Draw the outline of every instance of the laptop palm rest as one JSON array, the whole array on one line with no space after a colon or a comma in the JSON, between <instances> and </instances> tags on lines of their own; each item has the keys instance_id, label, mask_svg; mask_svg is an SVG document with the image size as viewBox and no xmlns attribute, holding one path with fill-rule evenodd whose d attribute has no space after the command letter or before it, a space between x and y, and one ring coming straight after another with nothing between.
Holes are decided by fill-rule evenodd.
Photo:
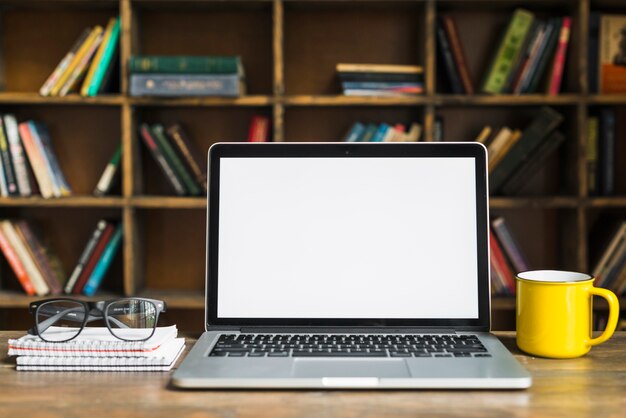
<instances>
[{"instance_id":1,"label":"laptop palm rest","mask_svg":"<svg viewBox=\"0 0 626 418\"><path fill-rule=\"evenodd\" d=\"M404 359L387 359L383 360L369 359L297 359L294 361L293 374L294 377L303 378L367 378L399 378L410 377L410 373Z\"/></svg>"}]
</instances>

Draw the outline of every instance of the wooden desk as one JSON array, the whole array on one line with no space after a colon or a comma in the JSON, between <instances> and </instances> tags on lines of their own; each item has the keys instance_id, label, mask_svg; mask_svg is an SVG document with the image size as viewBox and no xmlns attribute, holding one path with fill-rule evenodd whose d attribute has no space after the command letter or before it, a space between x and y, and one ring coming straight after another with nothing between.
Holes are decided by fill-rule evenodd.
<instances>
[{"instance_id":1,"label":"wooden desk","mask_svg":"<svg viewBox=\"0 0 626 418\"><path fill-rule=\"evenodd\" d=\"M337 416L361 418L431 416L498 417L527 417L626 416L626 332L618 333L608 342L595 348L586 357L570 360L550 360L525 356L515 348L514 333L496 333L506 345L533 374L534 384L531 389L523 391L184 391L168 388L169 373L137 373L15 372L13 359L7 357L7 339L20 336L15 332L0 332L0 417L44 416L49 417L93 417L105 415L109 417L222 417L332 417ZM195 340L189 337L188 349Z\"/></svg>"}]
</instances>

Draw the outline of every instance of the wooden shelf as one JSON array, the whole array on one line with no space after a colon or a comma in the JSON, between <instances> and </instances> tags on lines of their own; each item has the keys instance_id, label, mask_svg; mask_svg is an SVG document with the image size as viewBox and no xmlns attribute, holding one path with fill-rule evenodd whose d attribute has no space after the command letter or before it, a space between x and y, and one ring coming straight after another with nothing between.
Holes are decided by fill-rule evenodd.
<instances>
[{"instance_id":1,"label":"wooden shelf","mask_svg":"<svg viewBox=\"0 0 626 418\"><path fill-rule=\"evenodd\" d=\"M134 97L128 99L130 104L137 106L175 106L196 107L235 106L271 106L275 101L274 96L265 96L259 95L257 96L244 96L235 98L217 97L192 97L170 98Z\"/></svg>"},{"instance_id":2,"label":"wooden shelf","mask_svg":"<svg viewBox=\"0 0 626 418\"><path fill-rule=\"evenodd\" d=\"M118 106L126 103L126 98L120 95L104 95L92 97L84 97L74 94L62 97L54 97L42 96L37 93L0 92L0 104L52 105L83 105L106 106Z\"/></svg>"},{"instance_id":3,"label":"wooden shelf","mask_svg":"<svg viewBox=\"0 0 626 418\"><path fill-rule=\"evenodd\" d=\"M574 94L549 95L539 94L511 95L453 95L437 94L434 100L434 105L465 105L488 106L535 106L548 105L552 106L575 105L585 102L583 96Z\"/></svg>"},{"instance_id":4,"label":"wooden shelf","mask_svg":"<svg viewBox=\"0 0 626 418\"><path fill-rule=\"evenodd\" d=\"M119 208L124 207L125 199L118 197L104 197L82 196L67 196L69 197L53 198L31 197L4 197L0 198L0 207L45 207L49 208L60 207L82 207Z\"/></svg>"},{"instance_id":5,"label":"wooden shelf","mask_svg":"<svg viewBox=\"0 0 626 418\"><path fill-rule=\"evenodd\" d=\"M549 197L491 197L489 200L491 208L504 209L527 208L545 209L550 208L578 208L581 204L581 200L575 197L547 196Z\"/></svg>"},{"instance_id":6,"label":"wooden shelf","mask_svg":"<svg viewBox=\"0 0 626 418\"><path fill-rule=\"evenodd\" d=\"M2 290L0 293L0 306L4 308L24 308L29 306L31 302L59 297L70 297L85 301L96 301L114 299L123 296L102 292L90 297L79 295L61 295L53 296L55 295L41 296L29 296L19 292L15 291Z\"/></svg>"},{"instance_id":7,"label":"wooden shelf","mask_svg":"<svg viewBox=\"0 0 626 418\"><path fill-rule=\"evenodd\" d=\"M148 196L141 196L139 197L135 197L131 199L131 205L138 208L147 209L205 209L207 204L206 197L170 197Z\"/></svg>"}]
</instances>

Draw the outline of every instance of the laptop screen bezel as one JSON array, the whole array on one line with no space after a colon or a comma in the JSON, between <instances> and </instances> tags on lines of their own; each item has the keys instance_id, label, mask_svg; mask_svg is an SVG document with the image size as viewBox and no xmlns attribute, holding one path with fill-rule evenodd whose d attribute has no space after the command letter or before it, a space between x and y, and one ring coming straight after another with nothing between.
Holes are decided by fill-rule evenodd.
<instances>
[{"instance_id":1,"label":"laptop screen bezel","mask_svg":"<svg viewBox=\"0 0 626 418\"><path fill-rule=\"evenodd\" d=\"M489 230L487 164L486 150L483 145L476 143L215 143L208 152L208 180L206 241L205 314L206 327L282 327L398 327L423 328L448 328L487 331L490 327L490 299L488 234ZM477 258L478 318L418 318L414 319L380 318L232 318L218 317L218 252L219 230L220 158L306 158L372 158L381 157L473 158L475 162Z\"/></svg>"}]
</instances>

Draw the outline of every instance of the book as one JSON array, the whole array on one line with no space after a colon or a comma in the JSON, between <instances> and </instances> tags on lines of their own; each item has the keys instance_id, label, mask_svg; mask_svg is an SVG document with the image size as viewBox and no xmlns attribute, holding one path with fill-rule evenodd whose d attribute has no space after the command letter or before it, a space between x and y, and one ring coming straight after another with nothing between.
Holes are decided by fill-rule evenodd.
<instances>
[{"instance_id":1,"label":"book","mask_svg":"<svg viewBox=\"0 0 626 418\"><path fill-rule=\"evenodd\" d=\"M554 56L547 90L547 93L551 95L556 95L560 93L566 58L568 44L570 38L572 17L567 16L563 18L558 38L558 42Z\"/></svg>"},{"instance_id":2,"label":"book","mask_svg":"<svg viewBox=\"0 0 626 418\"><path fill-rule=\"evenodd\" d=\"M548 107L541 107L539 113L527 127L523 131L522 136L517 142L503 158L496 169L491 173L489 181L490 193L496 193L503 185L524 163L530 159L534 151L541 143L563 120L563 115Z\"/></svg>"},{"instance_id":3,"label":"book","mask_svg":"<svg viewBox=\"0 0 626 418\"><path fill-rule=\"evenodd\" d=\"M67 69L80 48L91 33L91 28L86 28L76 40L71 48L59 63L40 89L39 94L43 96L48 96L51 92L53 86L57 83L61 76Z\"/></svg>"},{"instance_id":4,"label":"book","mask_svg":"<svg viewBox=\"0 0 626 418\"><path fill-rule=\"evenodd\" d=\"M383 142L388 130L393 128L385 123L381 123L378 127L376 132L374 136L371 138L370 142Z\"/></svg>"},{"instance_id":5,"label":"book","mask_svg":"<svg viewBox=\"0 0 626 418\"><path fill-rule=\"evenodd\" d=\"M185 162L186 166L195 178L202 191L206 194L208 190L207 181L207 158L201 153L190 139L181 125L177 123L167 127L167 133L172 140L172 144L176 149L181 157Z\"/></svg>"},{"instance_id":6,"label":"book","mask_svg":"<svg viewBox=\"0 0 626 418\"><path fill-rule=\"evenodd\" d=\"M554 51L557 45L560 32L561 20L562 19L556 18L549 20L546 28L546 32L541 44L531 64L529 64L529 71L528 76L522 88L522 93L532 93L537 91L539 83L543 78L547 64L554 54Z\"/></svg>"},{"instance_id":7,"label":"book","mask_svg":"<svg viewBox=\"0 0 626 418\"><path fill-rule=\"evenodd\" d=\"M599 69L599 57L600 53L599 48L600 20L601 14L597 12L591 12L589 15L589 19L588 30L589 38L587 56L587 77L589 93L598 93Z\"/></svg>"},{"instance_id":8,"label":"book","mask_svg":"<svg viewBox=\"0 0 626 418\"><path fill-rule=\"evenodd\" d=\"M396 97L409 96L423 93L423 87L405 87L407 88L385 89L343 89L343 95L350 96L377 96Z\"/></svg>"},{"instance_id":9,"label":"book","mask_svg":"<svg viewBox=\"0 0 626 418\"><path fill-rule=\"evenodd\" d=\"M164 126L160 124L156 124L151 127L151 129L154 135L153 136L159 148L167 161L173 169L176 175L183 183L187 193L195 196L201 194L200 186L195 181L179 157L175 152L165 132Z\"/></svg>"},{"instance_id":10,"label":"book","mask_svg":"<svg viewBox=\"0 0 626 418\"><path fill-rule=\"evenodd\" d=\"M507 223L503 217L498 217L491 222L493 230L501 246L511 263L516 272L517 273L529 270L529 265L524 254L516 240L514 238Z\"/></svg>"},{"instance_id":11,"label":"book","mask_svg":"<svg viewBox=\"0 0 626 418\"><path fill-rule=\"evenodd\" d=\"M359 142L363 135L365 131L365 125L359 122L355 122L344 136L343 139L344 142Z\"/></svg>"},{"instance_id":12,"label":"book","mask_svg":"<svg viewBox=\"0 0 626 418\"><path fill-rule=\"evenodd\" d=\"M452 54L455 66L463 86L464 93L470 95L474 94L475 90L469 71L464 50L463 49L457 25L454 19L448 15L444 15L442 18L442 22Z\"/></svg>"},{"instance_id":13,"label":"book","mask_svg":"<svg viewBox=\"0 0 626 418\"><path fill-rule=\"evenodd\" d=\"M494 153L492 159L490 156L488 168L490 173L494 170L507 154L514 145L518 142L522 135L522 132L518 129L510 132L505 141ZM490 149L496 138L492 142L489 146Z\"/></svg>"},{"instance_id":14,"label":"book","mask_svg":"<svg viewBox=\"0 0 626 418\"><path fill-rule=\"evenodd\" d=\"M189 96L219 96L236 97L245 94L245 89L242 81L238 74L156 74L152 73L142 74L131 74L130 79L130 96L161 96L166 97Z\"/></svg>"},{"instance_id":15,"label":"book","mask_svg":"<svg viewBox=\"0 0 626 418\"><path fill-rule=\"evenodd\" d=\"M50 294L55 295L61 294L62 291L61 280L52 266L42 243L28 223L25 220L15 221L14 224L15 230L22 241L25 245L30 255L43 277L46 284L50 290Z\"/></svg>"},{"instance_id":16,"label":"book","mask_svg":"<svg viewBox=\"0 0 626 418\"><path fill-rule=\"evenodd\" d=\"M102 55L89 86L87 87L86 96L95 96L100 93L102 93L101 89L105 85L111 74L114 68L118 68L116 61L116 54L118 54L119 48L119 40L121 28L121 22L119 17L117 17L113 26L110 37L106 41Z\"/></svg>"},{"instance_id":17,"label":"book","mask_svg":"<svg viewBox=\"0 0 626 418\"><path fill-rule=\"evenodd\" d=\"M110 18L105 28L103 33L102 40L98 46L96 51L90 64L80 90L80 96L87 96L89 88L91 84L97 69L101 63L104 52L111 37L112 32L117 20L114 18Z\"/></svg>"},{"instance_id":18,"label":"book","mask_svg":"<svg viewBox=\"0 0 626 418\"><path fill-rule=\"evenodd\" d=\"M498 158L499 153L501 153L503 148L507 142L511 137L513 132L509 127L504 126L496 133L493 139L488 146L488 167L490 174L493 170L494 165L493 160ZM499 157L501 160L502 156Z\"/></svg>"},{"instance_id":19,"label":"book","mask_svg":"<svg viewBox=\"0 0 626 418\"><path fill-rule=\"evenodd\" d=\"M46 125L40 122L29 121L30 132L36 144L41 147L44 155L55 192L56 197L71 195L72 191L71 188L62 171L58 162L56 155L53 150L49 133Z\"/></svg>"},{"instance_id":20,"label":"book","mask_svg":"<svg viewBox=\"0 0 626 418\"><path fill-rule=\"evenodd\" d=\"M366 128L364 132L362 137L360 138L360 142L371 142L372 139L376 133L379 127L375 124L371 123L366 125Z\"/></svg>"},{"instance_id":21,"label":"book","mask_svg":"<svg viewBox=\"0 0 626 418\"><path fill-rule=\"evenodd\" d=\"M590 116L587 120L587 138L586 151L587 173L588 194L594 196L599 194L598 158L599 152L599 118L596 116Z\"/></svg>"},{"instance_id":22,"label":"book","mask_svg":"<svg viewBox=\"0 0 626 418\"><path fill-rule=\"evenodd\" d=\"M601 109L600 114L600 135L598 140L599 160L599 194L603 196L612 196L615 192L615 159L616 137L616 118L615 109L606 107Z\"/></svg>"},{"instance_id":23,"label":"book","mask_svg":"<svg viewBox=\"0 0 626 418\"><path fill-rule=\"evenodd\" d=\"M29 278L25 268L22 262L16 253L0 226L0 249L4 255L9 265L13 271L18 281L27 295L34 296L36 293L35 289Z\"/></svg>"},{"instance_id":24,"label":"book","mask_svg":"<svg viewBox=\"0 0 626 418\"><path fill-rule=\"evenodd\" d=\"M486 145L488 141L492 131L492 128L489 126L484 126L474 140L476 142L483 143L481 144Z\"/></svg>"},{"instance_id":25,"label":"book","mask_svg":"<svg viewBox=\"0 0 626 418\"><path fill-rule=\"evenodd\" d=\"M171 166L164 156L162 152L158 147L153 137L153 133L148 125L143 122L140 126L140 136L150 152L157 164L165 175L177 194L182 196L186 194L186 190L179 178L175 174Z\"/></svg>"},{"instance_id":26,"label":"book","mask_svg":"<svg viewBox=\"0 0 626 418\"><path fill-rule=\"evenodd\" d=\"M626 222L622 221L617 224L616 227L612 224L609 229L613 229L611 237L604 246L599 258L592 271L593 276L597 279L596 285L600 286L603 281L608 270L608 267L618 251L618 249L626 237ZM608 226L601 230L603 232L609 228ZM597 233L599 231L593 231Z\"/></svg>"},{"instance_id":27,"label":"book","mask_svg":"<svg viewBox=\"0 0 626 418\"><path fill-rule=\"evenodd\" d=\"M116 150L109 162L105 168L98 182L94 191L94 196L103 196L109 193L115 181L118 177L118 174L120 170L122 149L121 144Z\"/></svg>"},{"instance_id":28,"label":"book","mask_svg":"<svg viewBox=\"0 0 626 418\"><path fill-rule=\"evenodd\" d=\"M402 136L400 142L418 142L421 138L422 131L422 127L419 123L413 122L410 126L407 133Z\"/></svg>"},{"instance_id":29,"label":"book","mask_svg":"<svg viewBox=\"0 0 626 418\"><path fill-rule=\"evenodd\" d=\"M77 262L64 287L65 294L71 294L74 287L79 277L95 248L103 232L107 226L107 221L103 220L100 220L91 235Z\"/></svg>"},{"instance_id":30,"label":"book","mask_svg":"<svg viewBox=\"0 0 626 418\"><path fill-rule=\"evenodd\" d=\"M536 21L528 35L529 38L527 43L524 44L526 48L523 52L523 56L519 63L516 73L513 77L509 77L510 85L510 93L521 94L524 83L528 76L532 62L536 57L538 51L545 36L547 28L546 23L541 21Z\"/></svg>"},{"instance_id":31,"label":"book","mask_svg":"<svg viewBox=\"0 0 626 418\"><path fill-rule=\"evenodd\" d=\"M377 74L424 74L423 66L407 65L399 65L377 64L364 64L342 63L336 64L336 70L338 73L359 74L364 73Z\"/></svg>"},{"instance_id":32,"label":"book","mask_svg":"<svg viewBox=\"0 0 626 418\"><path fill-rule=\"evenodd\" d=\"M600 20L599 43L599 82L598 80L599 93L626 93L626 15L601 15Z\"/></svg>"},{"instance_id":33,"label":"book","mask_svg":"<svg viewBox=\"0 0 626 418\"><path fill-rule=\"evenodd\" d=\"M129 63L129 72L134 73L167 74L242 74L243 70L240 56L175 56L135 55L130 58Z\"/></svg>"},{"instance_id":34,"label":"book","mask_svg":"<svg viewBox=\"0 0 626 418\"><path fill-rule=\"evenodd\" d=\"M361 81L345 81L341 83L343 90L380 90L388 92L405 92L403 93L416 92L421 93L424 89L422 83L386 81L369 81L365 82Z\"/></svg>"},{"instance_id":35,"label":"book","mask_svg":"<svg viewBox=\"0 0 626 418\"><path fill-rule=\"evenodd\" d=\"M500 43L495 56L493 59L482 87L482 92L487 93L498 94L502 92L513 64L517 56L521 51L524 40L528 33L532 25L535 16L530 12L521 8L515 10L507 29Z\"/></svg>"},{"instance_id":36,"label":"book","mask_svg":"<svg viewBox=\"0 0 626 418\"><path fill-rule=\"evenodd\" d=\"M515 290L516 286L515 282L514 273L508 264L498 241L493 231L490 230L489 235L489 241L491 256L493 259L493 265L504 282L505 284L506 293L511 295L515 294Z\"/></svg>"},{"instance_id":37,"label":"book","mask_svg":"<svg viewBox=\"0 0 626 418\"><path fill-rule=\"evenodd\" d=\"M622 235L618 245L611 257L609 262L606 266L600 277L597 281L596 286L600 287L604 287L608 289L615 289L614 286L622 271L626 265L626 236Z\"/></svg>"},{"instance_id":38,"label":"book","mask_svg":"<svg viewBox=\"0 0 626 418\"><path fill-rule=\"evenodd\" d=\"M370 72L364 71L348 72L343 71L337 72L340 82L400 82L424 85L424 77L423 72L418 71L413 73L409 72Z\"/></svg>"},{"instance_id":39,"label":"book","mask_svg":"<svg viewBox=\"0 0 626 418\"><path fill-rule=\"evenodd\" d=\"M87 296L93 296L99 287L111 264L117 251L121 244L123 232L123 224L120 223L117 227L110 240L93 270L82 291L83 294Z\"/></svg>"},{"instance_id":40,"label":"book","mask_svg":"<svg viewBox=\"0 0 626 418\"><path fill-rule=\"evenodd\" d=\"M7 240L24 267L28 277L34 288L37 295L42 296L48 294L50 290L31 256L30 256L24 242L20 239L12 222L7 220L2 220L0 223L0 227Z\"/></svg>"},{"instance_id":41,"label":"book","mask_svg":"<svg viewBox=\"0 0 626 418\"><path fill-rule=\"evenodd\" d=\"M4 197L8 197L9 196L8 187L5 176L4 171L2 160L1 156L0 158L0 196Z\"/></svg>"},{"instance_id":42,"label":"book","mask_svg":"<svg viewBox=\"0 0 626 418\"><path fill-rule=\"evenodd\" d=\"M105 371L160 372L170 371L184 350L184 338L177 338L164 343L148 356L142 357L70 357L20 356L16 358L16 370L21 371Z\"/></svg>"},{"instance_id":43,"label":"book","mask_svg":"<svg viewBox=\"0 0 626 418\"><path fill-rule=\"evenodd\" d=\"M435 142L442 142L444 139L444 127L443 120L441 116L437 116L434 121L433 134L432 141Z\"/></svg>"},{"instance_id":44,"label":"book","mask_svg":"<svg viewBox=\"0 0 626 418\"><path fill-rule=\"evenodd\" d=\"M524 163L503 185L501 191L502 195L512 195L518 193L528 181L539 169L545 161L565 140L565 136L560 131L555 131L537 148L531 158Z\"/></svg>"},{"instance_id":45,"label":"book","mask_svg":"<svg viewBox=\"0 0 626 418\"><path fill-rule=\"evenodd\" d=\"M156 327L153 336L144 341L126 341L116 338L107 328L86 326L76 338L65 342L47 342L35 335L26 335L18 339L8 339L8 356L15 356L75 357L148 357L154 355L161 346L177 337L176 325L163 327ZM70 339L76 332L75 328L50 327L52 331L59 335L66 332ZM115 329L119 334L127 338L137 338L137 330L130 328L126 329Z\"/></svg>"},{"instance_id":46,"label":"book","mask_svg":"<svg viewBox=\"0 0 626 418\"><path fill-rule=\"evenodd\" d=\"M93 248L93 250L89 256L74 285L71 290L72 294L78 295L83 293L83 290L87 282L91 276L104 251L107 247L115 230L115 225L111 222L107 222L106 226L98 240Z\"/></svg>"},{"instance_id":47,"label":"book","mask_svg":"<svg viewBox=\"0 0 626 418\"><path fill-rule=\"evenodd\" d=\"M5 130L12 161L17 184L20 196L31 196L33 193L29 180L28 165L27 159L19 134L17 121L14 115L10 114L5 114L3 118L3 123Z\"/></svg>"},{"instance_id":48,"label":"book","mask_svg":"<svg viewBox=\"0 0 626 418\"><path fill-rule=\"evenodd\" d=\"M67 67L53 85L47 95L57 96L68 81L73 76L74 72L81 64L85 56L89 51L91 47L101 35L103 28L97 25L92 29L90 33L74 55Z\"/></svg>"},{"instance_id":49,"label":"book","mask_svg":"<svg viewBox=\"0 0 626 418\"><path fill-rule=\"evenodd\" d=\"M269 127L270 123L269 118L262 116L257 115L252 117L249 128L247 142L268 142L269 138Z\"/></svg>"},{"instance_id":50,"label":"book","mask_svg":"<svg viewBox=\"0 0 626 418\"><path fill-rule=\"evenodd\" d=\"M44 157L43 151L38 145L31 134L30 127L28 122L23 122L18 125L19 133L32 170L41 194L45 198L49 198L54 196L54 191L51 178L47 168L47 163Z\"/></svg>"},{"instance_id":51,"label":"book","mask_svg":"<svg viewBox=\"0 0 626 418\"><path fill-rule=\"evenodd\" d=\"M16 196L20 194L17 183L10 151L9 146L4 127L3 119L0 115L0 157L2 160L2 166L6 183L7 191L9 196Z\"/></svg>"},{"instance_id":52,"label":"book","mask_svg":"<svg viewBox=\"0 0 626 418\"><path fill-rule=\"evenodd\" d=\"M104 73L97 89L93 94L95 95L121 91L121 80L119 36L118 34L118 42L112 45L113 49L110 64L104 69Z\"/></svg>"},{"instance_id":53,"label":"book","mask_svg":"<svg viewBox=\"0 0 626 418\"><path fill-rule=\"evenodd\" d=\"M445 69L451 91L455 94L463 94L464 92L462 81L455 63L451 46L444 27L443 18L438 18L436 26L436 30L438 49L441 60Z\"/></svg>"},{"instance_id":54,"label":"book","mask_svg":"<svg viewBox=\"0 0 626 418\"><path fill-rule=\"evenodd\" d=\"M88 70L89 66L103 39L104 33L100 32L91 43L85 53L80 59L77 65L59 91L58 96L65 96L70 92L76 91Z\"/></svg>"}]
</instances>

